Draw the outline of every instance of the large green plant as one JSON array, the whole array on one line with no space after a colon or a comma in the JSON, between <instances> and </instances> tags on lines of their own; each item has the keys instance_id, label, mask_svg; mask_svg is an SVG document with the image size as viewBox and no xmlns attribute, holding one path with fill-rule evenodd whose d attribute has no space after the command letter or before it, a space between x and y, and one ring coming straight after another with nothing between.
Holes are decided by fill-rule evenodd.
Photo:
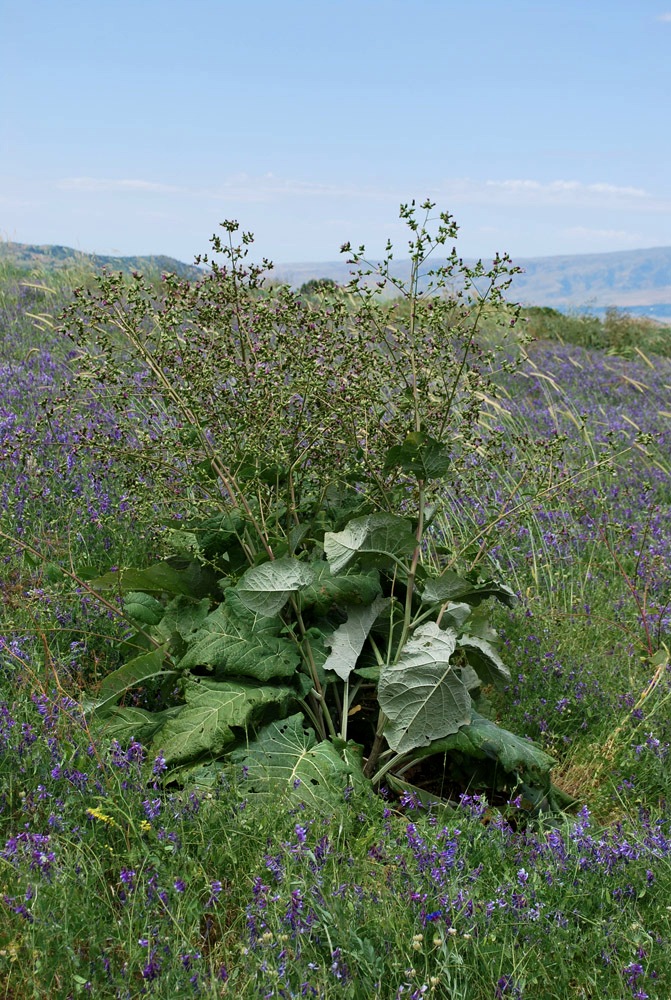
<instances>
[{"instance_id":1,"label":"large green plant","mask_svg":"<svg viewBox=\"0 0 671 1000\"><path fill-rule=\"evenodd\" d=\"M85 707L111 734L144 740L174 768L213 766L229 753L244 761L257 792L282 780L289 794L322 799L358 779L404 787L406 773L421 774L428 758L491 786L523 784L535 804L546 803L551 758L484 717L483 687L505 685L510 678L480 604L490 597L509 603L513 593L498 582L454 571L459 555L428 542L436 506L484 447L476 423L482 399L493 395L496 369L509 363L498 349L485 350L476 340L481 319L496 312L511 326L517 313L504 309L503 296L514 272L507 257L497 257L490 268L465 266L454 249L433 269L428 257L457 237L457 226L446 212L432 222L433 203L400 208L410 232L410 280L393 277L391 245L380 265L367 264L364 248L343 247L356 270L346 293L324 289L316 302L281 286L263 290L262 268L247 264L248 234L235 246L236 223L224 223L227 239L212 239L224 259L196 284L167 279L164 296L156 297L138 275L129 286L118 275L103 276L97 294L81 293L65 319L64 328L77 342L77 375L106 394L126 437L120 460L153 483L153 504L176 493L184 516L168 522L174 555L147 568L110 571L91 585L124 594L124 614L138 629L126 642L128 662L106 678ZM156 701L141 708L127 704L126 694L139 685L156 693Z\"/></svg>"}]
</instances>

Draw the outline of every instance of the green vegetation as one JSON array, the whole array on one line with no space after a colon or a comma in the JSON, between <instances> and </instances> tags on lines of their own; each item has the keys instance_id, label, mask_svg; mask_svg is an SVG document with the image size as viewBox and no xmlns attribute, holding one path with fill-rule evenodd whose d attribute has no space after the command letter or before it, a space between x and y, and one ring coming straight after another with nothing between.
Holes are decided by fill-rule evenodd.
<instances>
[{"instance_id":1,"label":"green vegetation","mask_svg":"<svg viewBox=\"0 0 671 1000\"><path fill-rule=\"evenodd\" d=\"M166 256L120 257L85 253L68 247L48 245L44 246L0 241L0 268L31 273L33 277L42 276L51 284L68 276L82 283L83 279L104 268L121 272L128 275L140 270L145 276L160 279L161 273L172 273L181 278L196 280L201 276L198 268Z\"/></svg>"},{"instance_id":2,"label":"green vegetation","mask_svg":"<svg viewBox=\"0 0 671 1000\"><path fill-rule=\"evenodd\" d=\"M333 291L338 287L336 282L332 278L324 278L312 279L300 285L300 295L314 295L326 291Z\"/></svg>"},{"instance_id":3,"label":"green vegetation","mask_svg":"<svg viewBox=\"0 0 671 1000\"><path fill-rule=\"evenodd\" d=\"M390 279L392 249L377 267L347 247L355 273L347 289L265 287L262 269L247 261L252 238L228 223L198 281L107 273L83 284L6 265L2 285L0 472L3 617L0 632L0 982L6 997L469 997L667 997L669 990L669 671L669 361L634 340L634 323L597 352L554 311L529 311L526 325L501 298L515 272L507 258L466 269L455 254L431 274L432 295L423 289L432 252L457 236L454 221L428 204L401 208L411 236L412 275L394 300L375 291ZM527 342L534 323L546 325L543 342Z\"/></svg>"},{"instance_id":4,"label":"green vegetation","mask_svg":"<svg viewBox=\"0 0 671 1000\"><path fill-rule=\"evenodd\" d=\"M315 801L365 777L394 786L403 772L447 754L488 762L492 788L527 784L527 798L546 803L552 759L478 714L483 685L505 686L511 675L493 646L494 634L481 613L473 613L488 597L512 603L513 591L475 572L463 577L452 569L460 553L424 558L444 481L464 469L473 451L479 395L490 392L501 349L484 352L476 338L484 305L505 315L502 293L509 283L507 265L498 260L489 272L458 267L466 289L482 278L488 289L477 305L417 293L419 275L433 251L456 234L447 215L433 235L408 207L413 269L402 322L396 303L380 301L356 278L349 303L331 297L315 309L283 287L259 297L256 270L244 271L244 250L231 241L217 246L229 259L194 289L169 280L159 301L137 277L129 293L117 279L102 279L97 296L79 296L66 316L88 384L115 384L119 424L150 399L162 430L134 453L137 465L156 468L165 452L167 435L178 431L169 450L186 483L191 469L192 515L169 525L175 556L143 569L124 569L91 581L92 588L125 595L124 614L141 630L123 646L136 654L107 678L87 706L87 713L118 739L147 739L169 766L206 765L231 751L255 774L259 788L285 780L294 797L306 794L291 784L309 772ZM145 713L119 705L131 687L146 681L179 688L179 701ZM434 272L435 293L454 281L457 259ZM357 746L348 743L348 720L356 714Z\"/></svg>"},{"instance_id":5,"label":"green vegetation","mask_svg":"<svg viewBox=\"0 0 671 1000\"><path fill-rule=\"evenodd\" d=\"M658 354L666 357L671 356L671 328L651 320L633 316L615 308L607 310L603 320L593 314L580 314L566 315L549 307L528 307L522 310L522 319L526 322L529 334L535 339L552 340L579 345L590 350L596 349L631 358L641 354Z\"/></svg>"}]
</instances>

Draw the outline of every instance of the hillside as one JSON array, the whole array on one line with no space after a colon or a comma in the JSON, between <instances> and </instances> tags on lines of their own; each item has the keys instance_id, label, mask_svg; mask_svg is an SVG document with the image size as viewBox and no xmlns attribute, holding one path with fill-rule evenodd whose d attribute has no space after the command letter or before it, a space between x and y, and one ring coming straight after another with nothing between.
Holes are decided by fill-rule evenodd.
<instances>
[{"instance_id":1,"label":"hillside","mask_svg":"<svg viewBox=\"0 0 671 1000\"><path fill-rule=\"evenodd\" d=\"M27 270L50 271L74 267L108 268L126 273L137 271L148 273L172 273L182 278L196 278L202 275L202 271L193 265L183 263L171 257L161 255L139 256L110 256L84 253L72 248L56 245L38 245L9 242L0 242L0 262L6 262Z\"/></svg>"},{"instance_id":2,"label":"hillside","mask_svg":"<svg viewBox=\"0 0 671 1000\"><path fill-rule=\"evenodd\" d=\"M540 304L554 306L580 306L585 305L633 307L665 305L671 304L671 247L656 248L598 254L533 258L516 262L525 270L515 281L516 294L530 304Z\"/></svg>"},{"instance_id":3,"label":"hillside","mask_svg":"<svg viewBox=\"0 0 671 1000\"><path fill-rule=\"evenodd\" d=\"M612 305L633 312L662 317L671 316L671 246L646 249L597 254L571 255L515 259L514 263L523 268L524 273L515 277L510 296L526 305L544 305L564 310L589 308L598 312ZM349 266L343 261L321 263L303 263L280 265L275 269L274 276L297 287L312 278L330 277L339 282L348 280ZM409 261L396 261L393 270L394 277L408 278Z\"/></svg>"},{"instance_id":4,"label":"hillside","mask_svg":"<svg viewBox=\"0 0 671 1000\"><path fill-rule=\"evenodd\" d=\"M514 263L524 269L512 285L510 297L527 305L551 306L564 311L588 309L597 313L614 306L633 313L664 319L671 317L671 247L653 248L597 254L567 255L516 259ZM0 244L0 259L28 269L56 270L74 266L107 267L128 273L135 270L152 273L169 272L185 278L196 278L203 273L202 269L166 256L119 257L88 254L63 246L43 246L6 242ZM328 277L343 285L350 279L350 266L343 260L335 261L279 264L272 271L271 278L299 287L313 278ZM394 261L392 272L396 277L408 279L409 261Z\"/></svg>"}]
</instances>

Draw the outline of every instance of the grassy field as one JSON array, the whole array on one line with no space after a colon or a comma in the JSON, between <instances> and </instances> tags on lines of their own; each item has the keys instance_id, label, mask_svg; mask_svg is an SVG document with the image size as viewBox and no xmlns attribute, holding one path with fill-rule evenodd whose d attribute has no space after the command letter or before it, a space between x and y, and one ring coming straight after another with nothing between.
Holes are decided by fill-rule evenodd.
<instances>
[{"instance_id":1,"label":"grassy field","mask_svg":"<svg viewBox=\"0 0 671 1000\"><path fill-rule=\"evenodd\" d=\"M665 1000L671 993L671 837L669 804L671 564L671 331L656 330L645 342L640 326L621 317L582 326L554 317L544 339L529 344L520 370L499 373L497 396L485 399L478 419L487 461L474 454L459 481L445 480L445 505L432 524L430 546L457 552L510 585L519 597L514 606L491 609L512 678L505 692L488 691L492 714L512 732L535 741L555 758L554 784L577 801L567 812L530 816L519 793L504 801L491 790L465 782L452 805L424 805L417 795L349 786L331 810L250 790L245 768L230 766L208 788L166 781L166 762L137 740L118 742L91 728L80 699L121 663L127 623L91 593L86 580L110 567L140 565L162 555L165 543L152 518L156 511L183 512L179 470L156 493L150 471L130 473L96 445L102 439L121 440L115 412L82 381L76 349L58 330L57 315L70 300L77 275L32 275L7 267L0 277L0 685L0 998L258 997L441 998L456 1000L600 998Z\"/></svg>"}]
</instances>

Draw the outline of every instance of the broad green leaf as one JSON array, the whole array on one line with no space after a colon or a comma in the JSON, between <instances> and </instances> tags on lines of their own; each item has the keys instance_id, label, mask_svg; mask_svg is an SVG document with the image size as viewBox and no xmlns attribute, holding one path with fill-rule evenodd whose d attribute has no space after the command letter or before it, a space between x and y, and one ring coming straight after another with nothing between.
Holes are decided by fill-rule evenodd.
<instances>
[{"instance_id":1,"label":"broad green leaf","mask_svg":"<svg viewBox=\"0 0 671 1000\"><path fill-rule=\"evenodd\" d=\"M167 604L163 617L158 627L159 633L169 638L176 633L183 639L187 639L202 625L210 611L210 601L207 597L197 601L179 594Z\"/></svg>"},{"instance_id":2,"label":"broad green leaf","mask_svg":"<svg viewBox=\"0 0 671 1000\"><path fill-rule=\"evenodd\" d=\"M117 648L122 658L127 662L143 653L150 652L156 648L153 642L146 631L140 632L139 631L120 641Z\"/></svg>"},{"instance_id":3,"label":"broad green leaf","mask_svg":"<svg viewBox=\"0 0 671 1000\"><path fill-rule=\"evenodd\" d=\"M462 682L469 692L476 692L483 682L477 673L469 663L466 663L454 668L459 672L459 676Z\"/></svg>"},{"instance_id":4,"label":"broad green leaf","mask_svg":"<svg viewBox=\"0 0 671 1000\"><path fill-rule=\"evenodd\" d=\"M353 787L355 792L370 792L372 787L370 781L364 774L364 750L363 746L351 740L345 741L335 736L330 740L347 767L348 779L348 784Z\"/></svg>"},{"instance_id":5,"label":"broad green leaf","mask_svg":"<svg viewBox=\"0 0 671 1000\"><path fill-rule=\"evenodd\" d=\"M169 541L172 549L180 556L188 556L204 568L205 563L216 564L219 573L225 569L236 573L248 565L246 557L237 535L233 532L202 531L173 530L170 534Z\"/></svg>"},{"instance_id":6,"label":"broad green leaf","mask_svg":"<svg viewBox=\"0 0 671 1000\"><path fill-rule=\"evenodd\" d=\"M164 561L156 563L145 569L122 569L117 572L111 572L91 581L91 588L99 590L117 590L122 592L145 591L157 593L184 594L191 594L190 582L182 571L177 570Z\"/></svg>"},{"instance_id":7,"label":"broad green leaf","mask_svg":"<svg viewBox=\"0 0 671 1000\"><path fill-rule=\"evenodd\" d=\"M294 525L289 532L288 540L290 551L294 552L298 550L303 540L310 531L310 524L303 522Z\"/></svg>"},{"instance_id":8,"label":"broad green leaf","mask_svg":"<svg viewBox=\"0 0 671 1000\"><path fill-rule=\"evenodd\" d=\"M474 609L468 619L468 624L467 631L470 636L474 636L496 645L498 638L498 632L490 626L488 610L481 606Z\"/></svg>"},{"instance_id":9,"label":"broad green leaf","mask_svg":"<svg viewBox=\"0 0 671 1000\"><path fill-rule=\"evenodd\" d=\"M96 722L96 735L103 739L115 739L124 745L134 740L147 745L168 719L178 714L182 709L182 705L156 712L152 712L133 706L122 707L113 706Z\"/></svg>"},{"instance_id":10,"label":"broad green leaf","mask_svg":"<svg viewBox=\"0 0 671 1000\"><path fill-rule=\"evenodd\" d=\"M399 654L399 644L404 630L405 610L404 606L396 597L392 597L388 608L378 618L371 628L371 632L374 636L378 649L382 651L387 662L393 662Z\"/></svg>"},{"instance_id":11,"label":"broad green leaf","mask_svg":"<svg viewBox=\"0 0 671 1000\"><path fill-rule=\"evenodd\" d=\"M375 570L365 573L339 574L333 575L328 563L324 561L311 564L314 574L314 581L298 594L300 608L314 607L318 613L327 613L334 604L370 604L380 593L379 575Z\"/></svg>"},{"instance_id":12,"label":"broad green leaf","mask_svg":"<svg viewBox=\"0 0 671 1000\"><path fill-rule=\"evenodd\" d=\"M422 599L426 604L443 603L447 601L465 602L476 608L484 600L493 596L510 608L516 600L515 592L508 587L491 580L475 583L450 570L446 570L438 577L427 581L423 590Z\"/></svg>"},{"instance_id":13,"label":"broad green leaf","mask_svg":"<svg viewBox=\"0 0 671 1000\"><path fill-rule=\"evenodd\" d=\"M136 657L108 675L103 679L96 697L83 703L84 712L88 715L94 712L99 712L117 701L130 688L153 678L167 676L176 672L172 670L164 670L165 647L160 647L150 652Z\"/></svg>"},{"instance_id":14,"label":"broad green leaf","mask_svg":"<svg viewBox=\"0 0 671 1000\"><path fill-rule=\"evenodd\" d=\"M473 712L471 721L465 725L456 733L434 741L430 746L424 747L413 753L413 759L418 759L435 754L458 752L464 755L478 759L488 759L494 762L509 774L515 774L535 782L546 782L550 771L555 763L554 759L535 744L519 737L500 727L495 723Z\"/></svg>"},{"instance_id":15,"label":"broad green leaf","mask_svg":"<svg viewBox=\"0 0 671 1000\"><path fill-rule=\"evenodd\" d=\"M411 432L406 438L403 444L394 446L387 453L384 464L385 469L399 468L403 471L425 481L444 477L450 469L451 461L449 448L422 432Z\"/></svg>"},{"instance_id":16,"label":"broad green leaf","mask_svg":"<svg viewBox=\"0 0 671 1000\"><path fill-rule=\"evenodd\" d=\"M314 688L314 684L311 676L299 670L295 674L292 680L292 687L295 699L298 701L305 698Z\"/></svg>"},{"instance_id":17,"label":"broad green leaf","mask_svg":"<svg viewBox=\"0 0 671 1000\"><path fill-rule=\"evenodd\" d=\"M310 566L296 559L285 557L250 567L242 576L235 589L243 605L250 611L268 617L277 614L285 604L290 594L312 583L315 575Z\"/></svg>"},{"instance_id":18,"label":"broad green leaf","mask_svg":"<svg viewBox=\"0 0 671 1000\"><path fill-rule=\"evenodd\" d=\"M218 574L211 566L204 565L198 560L182 561L179 567L173 566L180 574L184 587L184 593L195 600L207 597L219 597Z\"/></svg>"},{"instance_id":19,"label":"broad green leaf","mask_svg":"<svg viewBox=\"0 0 671 1000\"><path fill-rule=\"evenodd\" d=\"M453 628L460 631L466 621L470 619L472 615L472 609L470 605L466 603L456 602L449 602L446 607L441 620L441 626L445 628Z\"/></svg>"},{"instance_id":20,"label":"broad green leaf","mask_svg":"<svg viewBox=\"0 0 671 1000\"><path fill-rule=\"evenodd\" d=\"M179 663L182 668L204 666L216 667L220 674L248 676L260 681L293 676L299 662L299 656L295 646L290 640L279 634L285 625L279 617L262 617L249 612L241 603L240 598L233 590L229 590L223 603L207 617L192 639L190 647Z\"/></svg>"},{"instance_id":21,"label":"broad green leaf","mask_svg":"<svg viewBox=\"0 0 671 1000\"><path fill-rule=\"evenodd\" d=\"M439 577L427 580L422 595L422 600L426 603L443 603L447 601L459 602L464 597L472 592L473 584L456 573L450 570L445 570Z\"/></svg>"},{"instance_id":22,"label":"broad green leaf","mask_svg":"<svg viewBox=\"0 0 671 1000\"><path fill-rule=\"evenodd\" d=\"M170 540L174 547L193 554L198 553L208 559L221 554L239 546L239 539L244 530L245 524L243 516L234 513L216 514L206 518L197 518L186 520L170 520L167 525L173 529L170 533Z\"/></svg>"},{"instance_id":23,"label":"broad green leaf","mask_svg":"<svg viewBox=\"0 0 671 1000\"><path fill-rule=\"evenodd\" d=\"M164 605L154 597L149 594L141 592L132 592L126 595L124 602L124 611L127 616L142 625L153 626L158 624L163 617L165 610Z\"/></svg>"},{"instance_id":24,"label":"broad green leaf","mask_svg":"<svg viewBox=\"0 0 671 1000\"><path fill-rule=\"evenodd\" d=\"M171 529L169 535L169 541L172 550L178 553L196 557L201 554L200 546L198 536L193 532L183 530Z\"/></svg>"},{"instance_id":25,"label":"broad green leaf","mask_svg":"<svg viewBox=\"0 0 671 1000\"><path fill-rule=\"evenodd\" d=\"M475 608L484 600L490 597L494 597L501 603L508 607L513 607L517 600L517 594L508 586L492 580L476 584L473 594L467 599Z\"/></svg>"},{"instance_id":26,"label":"broad green leaf","mask_svg":"<svg viewBox=\"0 0 671 1000\"><path fill-rule=\"evenodd\" d=\"M186 704L176 716L168 720L154 738L153 749L164 754L167 764L180 763L206 755L217 756L238 738L235 729L246 729L268 706L273 706L279 711L295 694L289 686L264 686L227 681L195 680L187 682L185 693Z\"/></svg>"},{"instance_id":27,"label":"broad green leaf","mask_svg":"<svg viewBox=\"0 0 671 1000\"><path fill-rule=\"evenodd\" d=\"M397 663L383 667L378 688L378 699L382 710L388 718L385 735L390 747L399 754L422 746L455 732L471 720L471 699L467 689L449 662L456 647L456 631L440 629L434 622L419 627L407 643Z\"/></svg>"},{"instance_id":28,"label":"broad green leaf","mask_svg":"<svg viewBox=\"0 0 671 1000\"><path fill-rule=\"evenodd\" d=\"M463 650L468 662L478 675L483 684L491 684L499 688L510 682L511 676L509 669L503 662L494 647L487 641L476 636L466 635L459 640L458 645Z\"/></svg>"},{"instance_id":29,"label":"broad green leaf","mask_svg":"<svg viewBox=\"0 0 671 1000\"><path fill-rule=\"evenodd\" d=\"M365 641L373 624L378 616L389 603L389 599L379 597L369 606L356 606L349 609L347 620L329 636L325 638L325 642L331 647L331 652L323 665L324 670L334 670L342 680L346 680L355 667Z\"/></svg>"},{"instance_id":30,"label":"broad green leaf","mask_svg":"<svg viewBox=\"0 0 671 1000\"><path fill-rule=\"evenodd\" d=\"M381 669L378 665L371 666L357 667L355 671L356 676L365 680L369 680L378 683L380 679Z\"/></svg>"},{"instance_id":31,"label":"broad green leaf","mask_svg":"<svg viewBox=\"0 0 671 1000\"><path fill-rule=\"evenodd\" d=\"M314 732L303 730L303 715L297 714L279 722L274 722L261 729L248 749L235 752L231 758L246 767L246 787L258 794L271 796L283 795L296 802L302 802L316 810L342 806L345 786L354 783L352 771L359 781L363 781L360 757L348 754L345 761L333 741L327 740L317 743Z\"/></svg>"},{"instance_id":32,"label":"broad green leaf","mask_svg":"<svg viewBox=\"0 0 671 1000\"><path fill-rule=\"evenodd\" d=\"M415 550L416 540L408 520L393 514L377 513L351 520L342 532L326 532L324 539L324 550L333 574L339 573L356 556L362 555L385 556L396 560L409 555Z\"/></svg>"}]
</instances>

